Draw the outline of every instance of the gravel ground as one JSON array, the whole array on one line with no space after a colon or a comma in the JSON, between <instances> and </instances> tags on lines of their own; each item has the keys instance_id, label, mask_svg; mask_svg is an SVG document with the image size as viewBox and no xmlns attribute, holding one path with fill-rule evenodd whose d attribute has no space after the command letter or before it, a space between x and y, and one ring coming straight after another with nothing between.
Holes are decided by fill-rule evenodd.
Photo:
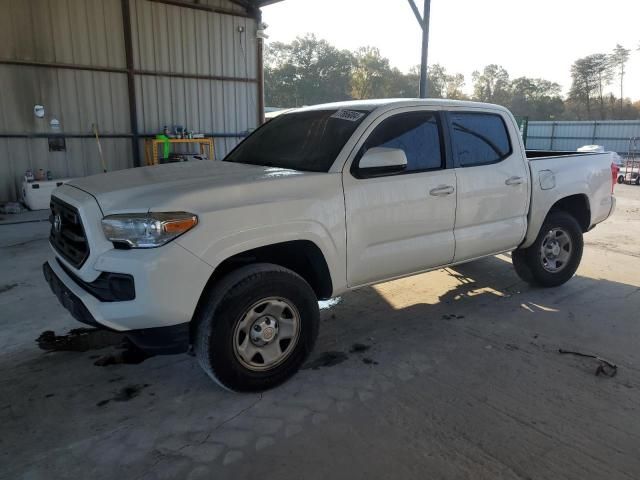
<instances>
[{"instance_id":1,"label":"gravel ground","mask_svg":"<svg viewBox=\"0 0 640 480\"><path fill-rule=\"evenodd\" d=\"M308 366L284 386L260 395L241 395L224 392L209 380L189 355L120 361L125 357L117 335L71 330L80 327L59 305L42 279L40 267L47 255L46 222L0 226L0 479L52 479L77 478L106 479L306 479L439 478L640 479L640 321L640 187L617 185L618 209L613 217L586 235L585 255L577 276L564 286L549 290L532 289L516 278L508 254L352 292L323 310L320 339ZM601 355L619 366L616 377L596 376L597 360L558 354L560 348ZM46 351L41 348L65 348L70 351ZM114 364L96 367L96 360Z\"/></svg>"}]
</instances>

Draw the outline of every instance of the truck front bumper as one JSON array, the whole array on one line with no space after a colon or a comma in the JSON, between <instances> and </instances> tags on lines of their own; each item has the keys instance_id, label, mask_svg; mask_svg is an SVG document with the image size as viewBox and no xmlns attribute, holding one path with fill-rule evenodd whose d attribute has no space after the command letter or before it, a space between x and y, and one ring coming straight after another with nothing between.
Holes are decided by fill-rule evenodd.
<instances>
[{"instance_id":1,"label":"truck front bumper","mask_svg":"<svg viewBox=\"0 0 640 480\"><path fill-rule=\"evenodd\" d=\"M190 333L189 322L170 326L129 330L124 333L135 345L149 354L156 355L184 353L188 350L190 343ZM113 330L97 321L78 296L63 283L46 261L43 265L43 274L52 291L61 303L77 321L97 328Z\"/></svg>"},{"instance_id":2,"label":"truck front bumper","mask_svg":"<svg viewBox=\"0 0 640 480\"><path fill-rule=\"evenodd\" d=\"M129 330L124 333L137 347L152 355L158 355L184 353L188 350L190 343L190 324L188 322L164 327L157 327ZM78 296L63 283L46 261L43 265L43 274L52 291L61 303L77 321L97 328L113 330L97 321Z\"/></svg>"},{"instance_id":3,"label":"truck front bumper","mask_svg":"<svg viewBox=\"0 0 640 480\"><path fill-rule=\"evenodd\" d=\"M43 265L43 274L53 293L76 320L89 325L123 333L142 349L152 354L164 354L184 352L188 349L189 343L190 322L202 292L212 272L211 267L177 244L170 244L158 249L133 251L113 250L103 253L95 264L100 266L100 272L114 272L132 278L135 291L134 297L129 300L115 300L105 301L101 292L96 293L91 287L92 283L84 280L55 255Z\"/></svg>"}]
</instances>

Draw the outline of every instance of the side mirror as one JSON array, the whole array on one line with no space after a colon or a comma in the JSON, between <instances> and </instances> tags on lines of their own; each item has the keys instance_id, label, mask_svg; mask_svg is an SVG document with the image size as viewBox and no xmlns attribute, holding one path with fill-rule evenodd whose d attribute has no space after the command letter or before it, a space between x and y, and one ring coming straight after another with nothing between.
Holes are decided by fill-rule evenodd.
<instances>
[{"instance_id":1,"label":"side mirror","mask_svg":"<svg viewBox=\"0 0 640 480\"><path fill-rule=\"evenodd\" d=\"M403 150L395 148L375 147L366 151L360 160L358 168L365 173L379 173L403 171L407 166L407 160L405 152Z\"/></svg>"}]
</instances>

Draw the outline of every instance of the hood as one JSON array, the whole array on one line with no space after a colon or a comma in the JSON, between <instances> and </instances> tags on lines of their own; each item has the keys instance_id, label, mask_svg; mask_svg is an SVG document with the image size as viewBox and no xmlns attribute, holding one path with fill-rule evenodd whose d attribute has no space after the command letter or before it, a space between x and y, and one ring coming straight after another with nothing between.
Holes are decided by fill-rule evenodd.
<instances>
[{"instance_id":1,"label":"hood","mask_svg":"<svg viewBox=\"0 0 640 480\"><path fill-rule=\"evenodd\" d=\"M268 184L295 176L319 175L317 173L296 171L278 168L217 161L191 161L123 170L81 178L67 183L95 197L104 214L149 211L156 211L172 209L190 211L194 213L201 208L211 208L211 202L217 203L214 198L229 200L252 191L249 185Z\"/></svg>"}]
</instances>

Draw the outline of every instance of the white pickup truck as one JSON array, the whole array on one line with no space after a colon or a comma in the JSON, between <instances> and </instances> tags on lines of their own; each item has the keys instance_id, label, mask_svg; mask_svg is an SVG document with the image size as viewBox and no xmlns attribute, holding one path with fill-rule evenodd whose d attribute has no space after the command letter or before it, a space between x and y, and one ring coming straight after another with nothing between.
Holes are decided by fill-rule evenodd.
<instances>
[{"instance_id":1,"label":"white pickup truck","mask_svg":"<svg viewBox=\"0 0 640 480\"><path fill-rule=\"evenodd\" d=\"M175 353L193 350L205 371L222 386L237 391L263 390L283 382L297 371L314 346L319 324L318 299L326 299L356 288L512 250L515 269L526 282L543 287L557 286L572 278L581 260L584 233L611 215L615 205L610 154L580 154L549 156L544 152L525 152L516 122L506 109L493 105L442 100L378 100L320 105L287 112L257 129L222 161L187 162L125 170L75 180L55 190L51 204L51 258L43 265L44 275L61 302L79 321L125 333L140 347L152 353Z\"/></svg>"}]
</instances>

